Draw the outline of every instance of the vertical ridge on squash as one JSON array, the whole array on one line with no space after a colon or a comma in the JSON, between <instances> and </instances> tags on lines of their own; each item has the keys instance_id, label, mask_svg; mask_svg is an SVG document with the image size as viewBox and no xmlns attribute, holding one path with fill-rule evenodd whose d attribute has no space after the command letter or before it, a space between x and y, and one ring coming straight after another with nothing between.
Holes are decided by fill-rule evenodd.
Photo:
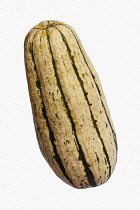
<instances>
[{"instance_id":1,"label":"vertical ridge on squash","mask_svg":"<svg viewBox=\"0 0 140 210\"><path fill-rule=\"evenodd\" d=\"M55 21L43 21L32 29L27 35L25 41L25 65L29 91L30 98L35 126L39 146L43 155L55 173L66 183L76 188L83 188L94 187L102 184L108 180L112 173L115 167L117 154L116 139L114 128L100 82L97 74L84 50L80 41L74 30L69 26L61 22Z\"/></svg>"}]
</instances>

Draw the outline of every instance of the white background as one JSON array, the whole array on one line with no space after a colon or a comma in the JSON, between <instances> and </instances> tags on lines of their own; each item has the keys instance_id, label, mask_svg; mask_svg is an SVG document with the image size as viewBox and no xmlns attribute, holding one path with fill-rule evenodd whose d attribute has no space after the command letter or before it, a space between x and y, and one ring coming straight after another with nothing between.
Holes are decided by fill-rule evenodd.
<instances>
[{"instance_id":1,"label":"white background","mask_svg":"<svg viewBox=\"0 0 140 210\"><path fill-rule=\"evenodd\" d=\"M21 0L17 1L1 0L0 5L0 210L92 210L140 210L140 0L119 0L115 1L109 0L73 0L69 1L59 0L41 0L37 1ZM77 32L91 60L99 75L105 93L117 134L119 150L118 157L118 163L112 176L108 182L99 187L82 190L78 190L71 187L62 182L53 172L45 161L40 152L35 135L25 73L23 49L24 39L28 31L35 25L44 20L57 20L62 21L72 26Z\"/></svg>"}]
</instances>

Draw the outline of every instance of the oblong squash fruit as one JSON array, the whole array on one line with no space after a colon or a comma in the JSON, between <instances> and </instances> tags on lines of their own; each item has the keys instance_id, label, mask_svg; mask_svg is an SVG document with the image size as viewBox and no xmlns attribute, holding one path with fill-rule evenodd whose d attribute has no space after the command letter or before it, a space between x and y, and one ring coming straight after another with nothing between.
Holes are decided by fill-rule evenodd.
<instances>
[{"instance_id":1,"label":"oblong squash fruit","mask_svg":"<svg viewBox=\"0 0 140 210\"><path fill-rule=\"evenodd\" d=\"M43 21L30 30L25 39L25 64L28 86L36 133L40 149L45 159L58 177L71 186L78 188L82 188L95 187L104 183L108 180L112 173L116 164L117 154L117 149L116 136L104 94L98 76L83 47L75 31L70 26L58 21Z\"/></svg>"}]
</instances>

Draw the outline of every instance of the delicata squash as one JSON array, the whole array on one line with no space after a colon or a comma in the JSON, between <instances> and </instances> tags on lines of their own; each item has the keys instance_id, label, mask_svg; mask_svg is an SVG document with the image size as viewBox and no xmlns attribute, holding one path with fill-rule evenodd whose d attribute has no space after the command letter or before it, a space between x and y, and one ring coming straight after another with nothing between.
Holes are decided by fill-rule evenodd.
<instances>
[{"instance_id":1,"label":"delicata squash","mask_svg":"<svg viewBox=\"0 0 140 210\"><path fill-rule=\"evenodd\" d=\"M38 143L42 154L52 169L58 177L71 186L77 188L84 188L95 187L104 183L108 180L112 173L116 164L117 154L117 150L116 135L104 94L99 78L74 29L68 25L58 21L43 21L30 30L25 39L24 51L25 57L25 65L29 92L34 122Z\"/></svg>"}]
</instances>

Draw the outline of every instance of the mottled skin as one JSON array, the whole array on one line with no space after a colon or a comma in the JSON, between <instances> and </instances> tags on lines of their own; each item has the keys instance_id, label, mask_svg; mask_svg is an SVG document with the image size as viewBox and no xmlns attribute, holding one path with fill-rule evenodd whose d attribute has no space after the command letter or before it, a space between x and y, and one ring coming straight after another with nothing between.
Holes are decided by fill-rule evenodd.
<instances>
[{"instance_id":1,"label":"mottled skin","mask_svg":"<svg viewBox=\"0 0 140 210\"><path fill-rule=\"evenodd\" d=\"M117 148L115 131L101 85L98 76L81 43L75 31L69 26L61 22L55 21L44 21L30 30L25 39L25 62L30 98L37 137L42 154L55 173L66 183L76 188L83 188L94 187L103 184L108 180L112 173L116 164L117 154Z\"/></svg>"}]
</instances>

